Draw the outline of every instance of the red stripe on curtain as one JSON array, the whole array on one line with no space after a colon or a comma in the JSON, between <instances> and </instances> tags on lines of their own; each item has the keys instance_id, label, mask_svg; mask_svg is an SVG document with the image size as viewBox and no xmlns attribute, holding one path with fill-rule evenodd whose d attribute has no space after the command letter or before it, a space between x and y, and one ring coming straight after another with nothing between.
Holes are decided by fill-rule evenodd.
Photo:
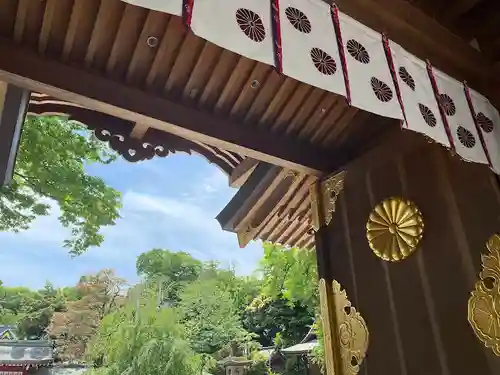
<instances>
[{"instance_id":1,"label":"red stripe on curtain","mask_svg":"<svg viewBox=\"0 0 500 375\"><path fill-rule=\"evenodd\" d=\"M282 59L283 58L282 51L281 27L280 22L280 7L279 0L271 0L272 29L273 37L274 54L275 66L276 71L281 74L283 70L282 67L283 66Z\"/></svg>"},{"instance_id":2,"label":"red stripe on curtain","mask_svg":"<svg viewBox=\"0 0 500 375\"><path fill-rule=\"evenodd\" d=\"M464 82L463 87L464 85L464 90L468 105L470 111L478 134L490 167L491 168L493 167L492 164L488 149L487 148L486 143L483 136L482 131L477 121L476 113L472 102L470 94L470 90L467 84Z\"/></svg>"},{"instance_id":3,"label":"red stripe on curtain","mask_svg":"<svg viewBox=\"0 0 500 375\"><path fill-rule=\"evenodd\" d=\"M451 150L456 151L454 142L446 115L441 104L439 91L435 77L433 72L433 68L429 60L427 60L427 69L428 73L434 93L438 108L450 143Z\"/></svg>"},{"instance_id":4,"label":"red stripe on curtain","mask_svg":"<svg viewBox=\"0 0 500 375\"><path fill-rule=\"evenodd\" d=\"M336 39L344 77L345 88L346 92L346 99L349 106L351 105L351 96L350 85L348 75L348 70L347 63L345 55L345 51L343 42L342 37L339 18L339 12L338 8L336 4L332 4L330 7L331 16L336 36Z\"/></svg>"}]
</instances>

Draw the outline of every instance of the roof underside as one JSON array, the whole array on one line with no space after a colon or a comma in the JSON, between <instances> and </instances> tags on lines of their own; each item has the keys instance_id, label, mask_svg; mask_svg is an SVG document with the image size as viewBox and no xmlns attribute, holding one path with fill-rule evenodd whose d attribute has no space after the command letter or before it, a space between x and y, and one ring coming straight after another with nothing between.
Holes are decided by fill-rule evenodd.
<instances>
[{"instance_id":1,"label":"roof underside","mask_svg":"<svg viewBox=\"0 0 500 375\"><path fill-rule=\"evenodd\" d=\"M12 44L38 58L78 69L67 81L91 79L107 87L122 87L109 97L120 96L127 88L127 95L138 94L141 99L159 99L150 106L156 108L166 101L198 113L189 120L197 122L193 128L210 135L201 141L180 133L164 142L176 144L169 151L189 149L203 154L232 177L246 158L253 157L265 162L276 162L280 167L262 164L247 170L237 184L243 187L219 219L225 229L237 232L242 246L253 237L295 246L311 247L309 187L316 177L337 170L366 151L397 126L397 121L379 117L348 106L342 97L279 74L270 66L247 59L204 40L187 31L180 18L127 4L119 0L3 0L0 10L0 52L10 51ZM336 0L343 11L377 31L388 32L390 37L421 58L431 58L437 67L460 79L466 79L486 94L498 92L500 52L500 2L493 0ZM172 129L166 119L151 118L132 110L135 101L129 99L130 107L125 110L103 105L90 106L82 111L98 110L114 117L104 119L111 131L137 141L152 143L163 137L157 131L166 132ZM85 105L80 97L55 90L62 97L33 97L30 111L38 113L51 112L76 114ZM0 71L15 70L17 65L6 60L0 63ZM243 135L225 140L224 147L214 141L227 133ZM35 63L28 68L12 74L39 74ZM324 163L308 164L308 156L314 152ZM178 146L180 137L189 138L193 147ZM500 95L489 98L498 105ZM48 63L43 68L48 72L52 66ZM256 188L260 195L256 197L251 188ZM276 152L271 159L261 157ZM469 47L471 42L482 54ZM66 100L61 110L59 99ZM212 130L217 123L222 131ZM254 141L240 144L251 137Z\"/></svg>"}]
</instances>

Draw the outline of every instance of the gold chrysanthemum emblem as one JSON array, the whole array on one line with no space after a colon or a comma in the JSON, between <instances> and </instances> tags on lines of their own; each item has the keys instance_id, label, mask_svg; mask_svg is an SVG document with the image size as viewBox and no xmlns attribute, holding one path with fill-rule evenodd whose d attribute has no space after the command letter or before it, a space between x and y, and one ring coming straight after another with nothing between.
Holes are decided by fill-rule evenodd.
<instances>
[{"instance_id":1,"label":"gold chrysanthemum emblem","mask_svg":"<svg viewBox=\"0 0 500 375\"><path fill-rule=\"evenodd\" d=\"M384 260L394 262L402 260L411 255L416 249L423 236L424 225L421 213L414 203L400 198L393 197L380 202L373 210L369 217L367 224L367 237L370 247L376 255Z\"/></svg>"}]
</instances>

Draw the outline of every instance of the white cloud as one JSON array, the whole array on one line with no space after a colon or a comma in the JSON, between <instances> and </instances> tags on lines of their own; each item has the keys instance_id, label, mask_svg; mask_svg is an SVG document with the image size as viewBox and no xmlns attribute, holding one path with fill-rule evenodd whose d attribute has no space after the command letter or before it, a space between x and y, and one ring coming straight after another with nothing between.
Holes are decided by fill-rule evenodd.
<instances>
[{"instance_id":1,"label":"white cloud","mask_svg":"<svg viewBox=\"0 0 500 375\"><path fill-rule=\"evenodd\" d=\"M40 288L48 278L58 286L75 284L81 274L97 271L102 268L115 268L119 274L132 282L136 280L135 263L138 255L153 248L162 248L174 251L185 251L202 260L218 260L224 266L234 265L239 274L251 274L262 254L260 243L252 243L244 249L239 249L235 233L223 232L215 217L237 190L228 187L227 176L215 167L209 167L201 160L202 173L192 173L186 170L181 171L186 178L174 180L176 184L172 185L172 175L178 176L179 166L172 160L164 159L146 169L127 165L128 170L137 171L133 179L125 178L116 170L109 171L119 176L124 193L121 217L114 226L102 228L105 239L101 247L92 249L81 256L73 259L62 246L63 240L69 236L68 231L60 225L58 218L60 212L56 204L51 202L51 215L37 219L29 230L17 234L0 232L0 263L3 269L0 279L12 285L27 285Z\"/></svg>"}]
</instances>

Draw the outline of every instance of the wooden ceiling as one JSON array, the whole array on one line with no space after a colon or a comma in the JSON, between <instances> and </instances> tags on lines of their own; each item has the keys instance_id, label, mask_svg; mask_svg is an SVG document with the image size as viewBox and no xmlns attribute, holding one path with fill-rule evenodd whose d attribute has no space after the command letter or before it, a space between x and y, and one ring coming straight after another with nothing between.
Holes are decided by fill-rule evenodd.
<instances>
[{"instance_id":1,"label":"wooden ceiling","mask_svg":"<svg viewBox=\"0 0 500 375\"><path fill-rule=\"evenodd\" d=\"M374 116L347 105L344 98L278 74L272 67L242 57L195 36L184 27L180 18L130 5L118 0L2 0L0 11L0 36L13 41L25 51L29 50L45 57L85 71L94 77L105 78L154 96L212 116L209 120L220 119L231 122L241 132L248 132L249 137L259 135L261 140L268 139L278 150L278 140L290 140L288 149L297 151L300 146L304 151L298 159L323 153L316 157L334 168L345 158L384 129L379 121L368 127ZM307 168L302 171L319 175L329 170L329 166ZM15 73L22 76L32 75L36 80L43 74L26 69ZM144 133L151 126L166 130L160 123L140 124ZM16 70L18 64L6 62L3 70ZM247 150L228 147L232 151L248 157ZM272 146L259 141L260 146L273 150ZM115 90L116 96L123 95L124 90ZM207 120L207 132L212 129ZM6 46L4 52L10 50L11 46ZM47 65L46 70L56 69ZM141 131L133 134L140 137ZM73 81L67 85L77 85Z\"/></svg>"},{"instance_id":2,"label":"wooden ceiling","mask_svg":"<svg viewBox=\"0 0 500 375\"><path fill-rule=\"evenodd\" d=\"M130 5L118 0L0 0L0 54L9 58L0 59L0 79L128 121L131 126L125 129L132 138L141 139L153 128L228 152L239 160L250 157L283 167L264 189L276 204L267 211L248 208L248 212L260 219L248 215L240 220L238 230L244 243L249 236L295 245L311 245L307 222L307 187L314 178L336 170L366 151L396 125L396 121L379 117L348 106L343 98L276 73L272 67L242 57L195 36L183 26L180 18ZM500 104L499 79L494 66L500 59L500 34L496 29L500 4L495 0L336 0L341 10L376 30L388 33L391 38L422 59L429 58L436 66L459 79L467 79L473 87L490 97L494 103ZM279 198L268 189L273 186L284 190ZM468 45L473 38L477 41L481 53ZM290 179L290 169L300 172Z\"/></svg>"},{"instance_id":3,"label":"wooden ceiling","mask_svg":"<svg viewBox=\"0 0 500 375\"><path fill-rule=\"evenodd\" d=\"M500 61L500 30L498 26L500 19L500 2L493 0L407 0L413 5L420 9L467 42L471 43L490 59L493 63L498 64Z\"/></svg>"}]
</instances>

